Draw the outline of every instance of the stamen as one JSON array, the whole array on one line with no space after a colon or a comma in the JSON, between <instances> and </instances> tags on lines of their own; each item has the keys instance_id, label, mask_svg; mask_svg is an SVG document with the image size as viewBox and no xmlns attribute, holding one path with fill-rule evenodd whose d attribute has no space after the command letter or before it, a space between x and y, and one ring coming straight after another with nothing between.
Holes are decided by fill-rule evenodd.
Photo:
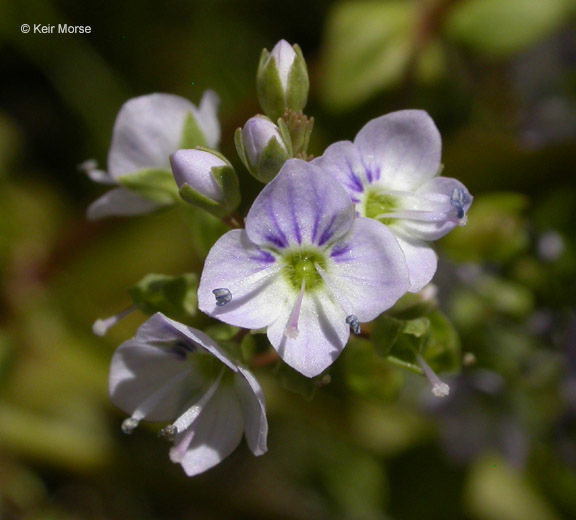
<instances>
[{"instance_id":1,"label":"stamen","mask_svg":"<svg viewBox=\"0 0 576 520\"><path fill-rule=\"evenodd\" d=\"M92 180L99 183L112 185L118 183L108 172L98 169L98 163L93 159L89 159L78 165L78 170L83 172Z\"/></svg>"},{"instance_id":2,"label":"stamen","mask_svg":"<svg viewBox=\"0 0 576 520\"><path fill-rule=\"evenodd\" d=\"M411 210L410 210L402 210L384 213L376 216L375 219L389 218L393 218L415 220L429 222L439 222L447 220L449 217L446 212L440 211Z\"/></svg>"},{"instance_id":3,"label":"stamen","mask_svg":"<svg viewBox=\"0 0 576 520\"><path fill-rule=\"evenodd\" d=\"M216 392L218 388L226 368L223 366L217 378L211 385L201 399L188 408L173 424L166 427L162 430L161 434L167 438L174 437L177 433L185 431L197 418ZM181 462L189 445L193 435L193 430L190 430L179 443L170 450L170 456L172 461L176 463Z\"/></svg>"},{"instance_id":4,"label":"stamen","mask_svg":"<svg viewBox=\"0 0 576 520\"><path fill-rule=\"evenodd\" d=\"M439 397L445 397L449 395L450 389L449 385L442 381L430 367L422 357L418 353L417 358L418 363L423 371L429 382L431 386L431 390L434 396Z\"/></svg>"},{"instance_id":5,"label":"stamen","mask_svg":"<svg viewBox=\"0 0 576 520\"><path fill-rule=\"evenodd\" d=\"M101 337L105 336L108 330L115 325L121 320L128 315L137 309L137 305L133 305L128 308L124 310L117 314L105 319L99 319L94 322L92 329L94 334Z\"/></svg>"},{"instance_id":6,"label":"stamen","mask_svg":"<svg viewBox=\"0 0 576 520\"><path fill-rule=\"evenodd\" d=\"M468 195L460 188L454 188L453 193L452 191L450 202L451 206L455 207L457 211L457 216L459 219L463 219L465 215L464 209L464 205L469 201Z\"/></svg>"},{"instance_id":7,"label":"stamen","mask_svg":"<svg viewBox=\"0 0 576 520\"><path fill-rule=\"evenodd\" d=\"M215 296L216 300L216 305L220 307L225 305L232 300L232 295L229 289L223 288L217 288L212 291Z\"/></svg>"},{"instance_id":8,"label":"stamen","mask_svg":"<svg viewBox=\"0 0 576 520\"><path fill-rule=\"evenodd\" d=\"M350 325L352 332L356 335L362 334L361 333L361 329L359 321L357 316L352 314L346 317L346 323Z\"/></svg>"},{"instance_id":9,"label":"stamen","mask_svg":"<svg viewBox=\"0 0 576 520\"><path fill-rule=\"evenodd\" d=\"M303 298L305 291L305 279L303 278L300 291L293 309L287 326L285 330L284 334L287 338L294 339L298 336L299 333L298 324L301 306Z\"/></svg>"},{"instance_id":10,"label":"stamen","mask_svg":"<svg viewBox=\"0 0 576 520\"><path fill-rule=\"evenodd\" d=\"M130 435L138 425L140 421L132 417L131 417L124 420L121 427L123 433Z\"/></svg>"},{"instance_id":11,"label":"stamen","mask_svg":"<svg viewBox=\"0 0 576 520\"><path fill-rule=\"evenodd\" d=\"M122 432L129 434L137 427L138 423L148 415L166 396L175 384L186 377L190 373L190 369L187 369L169 379L166 383L148 397L136 408L131 417L125 420L122 425Z\"/></svg>"}]
</instances>

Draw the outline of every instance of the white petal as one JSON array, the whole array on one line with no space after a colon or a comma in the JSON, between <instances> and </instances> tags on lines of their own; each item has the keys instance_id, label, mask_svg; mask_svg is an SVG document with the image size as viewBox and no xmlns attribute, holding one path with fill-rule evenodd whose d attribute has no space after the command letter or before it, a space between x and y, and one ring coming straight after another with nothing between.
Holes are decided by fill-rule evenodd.
<instances>
[{"instance_id":1,"label":"white petal","mask_svg":"<svg viewBox=\"0 0 576 520\"><path fill-rule=\"evenodd\" d=\"M221 237L211 249L206 260L199 285L198 294L199 309L207 314L227 323L246 328L256 329L266 327L275 320L279 312L279 302L286 291L284 283L279 274L280 267L275 257L270 253L259 249L250 242L244 230L232 230ZM222 306L217 306L213 290L226 287L232 295L232 301Z\"/></svg>"},{"instance_id":2,"label":"white petal","mask_svg":"<svg viewBox=\"0 0 576 520\"><path fill-rule=\"evenodd\" d=\"M140 196L125 188L117 188L109 191L92 203L87 210L87 218L90 220L96 220L112 216L128 216L145 214L150 213L163 207L162 205Z\"/></svg>"},{"instance_id":3,"label":"white petal","mask_svg":"<svg viewBox=\"0 0 576 520\"><path fill-rule=\"evenodd\" d=\"M241 406L244 418L246 439L249 447L256 456L264 454L267 450L267 442L268 426L266 414L264 395L260 385L252 373L242 367L239 367L239 374L235 376L235 387Z\"/></svg>"},{"instance_id":4,"label":"white petal","mask_svg":"<svg viewBox=\"0 0 576 520\"><path fill-rule=\"evenodd\" d=\"M293 338L286 337L285 332L290 316L294 301L282 305L280 317L268 328L267 334L271 343L285 362L299 372L308 377L313 377L321 373L333 363L340 354L347 342L350 334L349 325L345 322L346 314L327 292L323 290L305 294L302 303L298 326L298 334ZM292 292L293 301L297 296Z\"/></svg>"},{"instance_id":5,"label":"white petal","mask_svg":"<svg viewBox=\"0 0 576 520\"><path fill-rule=\"evenodd\" d=\"M233 451L240 443L244 428L244 422L240 405L233 389L224 383L202 411L194 423L184 432L177 434L174 445L170 452L171 460L180 463L188 476L200 474L218 464ZM191 439L187 447L185 445L190 434ZM184 454L180 453L180 448L186 448Z\"/></svg>"},{"instance_id":6,"label":"white petal","mask_svg":"<svg viewBox=\"0 0 576 520\"><path fill-rule=\"evenodd\" d=\"M441 148L441 137L433 121L426 112L419 110L402 110L374 119L366 124L357 135L354 142L360 152L366 167L366 176L370 182L379 184L385 188L397 190L414 190L428 180L436 176L440 168Z\"/></svg>"},{"instance_id":7,"label":"white petal","mask_svg":"<svg viewBox=\"0 0 576 520\"><path fill-rule=\"evenodd\" d=\"M386 226L372 219L357 217L348 236L331 249L330 263L326 267L326 275L329 279L335 296L346 313L356 315L360 322L366 322L374 319L385 310L391 307L408 290L410 283L405 257L396 237Z\"/></svg>"},{"instance_id":8,"label":"white petal","mask_svg":"<svg viewBox=\"0 0 576 520\"><path fill-rule=\"evenodd\" d=\"M131 99L123 105L117 117L114 127L112 141L108 158L108 171L115 178L145 169L160 168L170 170L169 155L173 153L179 148L184 124L187 114L196 110L191 102L181 97L168 94L152 94Z\"/></svg>"},{"instance_id":9,"label":"white petal","mask_svg":"<svg viewBox=\"0 0 576 520\"><path fill-rule=\"evenodd\" d=\"M417 293L432 280L437 268L437 256L433 248L427 243L421 240L402 235L403 236L396 235L405 256L410 278L410 285L409 292Z\"/></svg>"},{"instance_id":10,"label":"white petal","mask_svg":"<svg viewBox=\"0 0 576 520\"><path fill-rule=\"evenodd\" d=\"M207 146L210 148L217 148L220 140L221 131L219 122L217 116L218 108L221 100L214 90L206 90L203 95L200 102L199 107L196 113L198 123L206 138Z\"/></svg>"}]
</instances>

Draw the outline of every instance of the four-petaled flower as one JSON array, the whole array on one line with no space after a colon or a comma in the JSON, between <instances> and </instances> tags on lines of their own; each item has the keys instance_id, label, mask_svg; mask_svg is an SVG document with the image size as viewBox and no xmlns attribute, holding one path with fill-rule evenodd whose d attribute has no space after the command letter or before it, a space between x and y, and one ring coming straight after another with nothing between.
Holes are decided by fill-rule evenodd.
<instances>
[{"instance_id":1,"label":"four-petaled flower","mask_svg":"<svg viewBox=\"0 0 576 520\"><path fill-rule=\"evenodd\" d=\"M162 430L164 436L175 441L169 455L172 461L181 464L187 475L192 476L203 472L217 464L239 445L244 431L251 451L256 455L265 454L268 428L262 389L252 374L227 356L213 340L201 331L185 326L157 312L139 328L135 337L122 344L116 351L112 359L110 377L110 397L119 408L132 415L123 422L123 431L130 433L141 420L175 422Z\"/></svg>"},{"instance_id":2,"label":"four-petaled flower","mask_svg":"<svg viewBox=\"0 0 576 520\"><path fill-rule=\"evenodd\" d=\"M435 252L427 242L441 238L456 226L465 224L467 211L472 202L472 198L465 186L457 180L438 176L441 169L441 137L433 121L426 112L418 110L403 110L386 115L368 122L359 132L353 142L343 141L330 145L322 156L312 162L331 175L345 187L355 205L358 216L374 218L387 225L396 236L406 258L410 276L410 292L417 292L430 282L436 270L437 260Z\"/></svg>"},{"instance_id":3,"label":"four-petaled flower","mask_svg":"<svg viewBox=\"0 0 576 520\"><path fill-rule=\"evenodd\" d=\"M204 312L226 323L250 329L266 328L269 340L285 362L308 377L317 376L333 362L347 343L351 327L354 333L360 333L360 323L372 320L395 303L409 288L409 278L403 253L394 236L386 227L375 220L355 217L354 206L345 190L320 168L302 160L292 159L286 163L277 176L257 197L247 216L245 230L232 230L221 237L208 254L199 286L199 308Z\"/></svg>"},{"instance_id":4,"label":"four-petaled flower","mask_svg":"<svg viewBox=\"0 0 576 520\"><path fill-rule=\"evenodd\" d=\"M145 171L165 171L169 181L173 184L169 156L191 140L197 145L204 145L214 149L220 140L220 128L217 116L217 110L219 99L215 92L209 90L204 93L198 108L189 101L179 96L167 94L151 94L131 99L123 105L115 121L111 145L108 156L108 171L98 170L95 161L87 161L79 166L96 182L116 186L91 204L87 213L89 219L94 220L110 216L120 216L146 214L171 203L165 200L155 200L142 195L125 187L123 181L135 174Z\"/></svg>"}]
</instances>

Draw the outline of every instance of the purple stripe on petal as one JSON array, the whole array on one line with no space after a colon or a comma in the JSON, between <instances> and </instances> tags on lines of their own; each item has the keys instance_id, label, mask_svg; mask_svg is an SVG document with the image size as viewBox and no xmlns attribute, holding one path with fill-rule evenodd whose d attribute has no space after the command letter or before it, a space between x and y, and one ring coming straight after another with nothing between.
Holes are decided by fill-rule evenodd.
<instances>
[{"instance_id":1,"label":"purple stripe on petal","mask_svg":"<svg viewBox=\"0 0 576 520\"><path fill-rule=\"evenodd\" d=\"M347 157L346 159L346 163L348 167L349 173L349 178L350 182L347 186L352 190L361 193L365 190L362 182L357 176L354 172L353 168Z\"/></svg>"},{"instance_id":2,"label":"purple stripe on petal","mask_svg":"<svg viewBox=\"0 0 576 520\"><path fill-rule=\"evenodd\" d=\"M289 195L290 205L292 216L292 221L293 231L297 241L300 245L302 242L302 237L300 228L298 220L296 215L295 204L295 197L294 192L293 185L289 185Z\"/></svg>"},{"instance_id":3,"label":"purple stripe on petal","mask_svg":"<svg viewBox=\"0 0 576 520\"><path fill-rule=\"evenodd\" d=\"M345 255L351 251L351 249L347 243L340 243L333 247L330 257L337 262L340 261L344 261L349 260L346 258L341 258Z\"/></svg>"},{"instance_id":4,"label":"purple stripe on petal","mask_svg":"<svg viewBox=\"0 0 576 520\"><path fill-rule=\"evenodd\" d=\"M270 252L262 250L259 250L258 254L250 256L249 258L254 261L267 264L276 262L275 258Z\"/></svg>"},{"instance_id":5,"label":"purple stripe on petal","mask_svg":"<svg viewBox=\"0 0 576 520\"><path fill-rule=\"evenodd\" d=\"M334 230L332 229L337 217L337 215L333 215L328 225L324 230L318 242L318 245L322 246L332 238L334 234Z\"/></svg>"},{"instance_id":6,"label":"purple stripe on petal","mask_svg":"<svg viewBox=\"0 0 576 520\"><path fill-rule=\"evenodd\" d=\"M315 199L318 201L314 215L314 219L313 230L311 235L311 239L312 243L315 243L317 239L317 236L320 224L320 219L324 212L324 201L318 196L317 187L314 183L313 187Z\"/></svg>"},{"instance_id":7,"label":"purple stripe on petal","mask_svg":"<svg viewBox=\"0 0 576 520\"><path fill-rule=\"evenodd\" d=\"M280 237L272 234L268 234L264 236L264 239L271 244L279 248L284 248L288 245L286 240L284 236L284 240Z\"/></svg>"}]
</instances>

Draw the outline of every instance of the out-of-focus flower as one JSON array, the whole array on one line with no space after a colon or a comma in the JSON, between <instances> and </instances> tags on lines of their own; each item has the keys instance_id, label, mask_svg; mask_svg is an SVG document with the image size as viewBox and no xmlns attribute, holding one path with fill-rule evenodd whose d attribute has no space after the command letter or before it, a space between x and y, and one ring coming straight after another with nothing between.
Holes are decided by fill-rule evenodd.
<instances>
[{"instance_id":1,"label":"out-of-focus flower","mask_svg":"<svg viewBox=\"0 0 576 520\"><path fill-rule=\"evenodd\" d=\"M256 455L265 454L268 428L262 389L252 374L234 361L209 337L201 331L185 326L157 312L139 328L135 337L122 344L116 351L112 359L109 385L111 399L120 408L132 416L123 422L122 430L130 434L141 420L174 422L162 430L162 435L175 441L169 455L173 462L181 464L187 475L192 476L203 472L219 463L239 445L244 431L251 451Z\"/></svg>"},{"instance_id":2,"label":"out-of-focus flower","mask_svg":"<svg viewBox=\"0 0 576 520\"><path fill-rule=\"evenodd\" d=\"M286 40L280 40L269 53L265 48L261 54L257 75L257 87L260 104L265 114L274 120L282 116L286 110L297 112L302 110L306 105L309 87L309 82L306 64L301 50L298 45L291 46Z\"/></svg>"},{"instance_id":3,"label":"out-of-focus flower","mask_svg":"<svg viewBox=\"0 0 576 520\"><path fill-rule=\"evenodd\" d=\"M249 119L242 129L236 131L235 141L238 154L248 171L257 179L263 182L270 182L277 174L283 165L291 156L290 150L291 146L289 135L282 136L280 128L265 116L256 116Z\"/></svg>"},{"instance_id":4,"label":"out-of-focus flower","mask_svg":"<svg viewBox=\"0 0 576 520\"><path fill-rule=\"evenodd\" d=\"M170 169L169 156L180 148L196 146L216 147L220 137L220 127L217 118L218 96L212 91L205 91L198 108L183 97L167 94L151 94L131 99L122 106L115 122L108 158L108 171L98 170L95 161L87 161L80 166L95 182L116 186L91 204L87 211L88 218L93 220L111 216L122 216L143 214L173 204L175 188Z\"/></svg>"},{"instance_id":5,"label":"out-of-focus flower","mask_svg":"<svg viewBox=\"0 0 576 520\"><path fill-rule=\"evenodd\" d=\"M396 236L405 255L410 275L411 284L410 291L417 292L430 282L436 270L437 258L433 249L427 242L441 238L457 226L466 224L466 213L472 202L472 197L462 183L452 178L440 177L441 137L433 121L426 112L417 110L406 110L389 114L375 119L366 124L357 135L354 142L342 141L329 146L323 155L313 161L336 179L345 187L354 203L359 216L373 218L387 225Z\"/></svg>"},{"instance_id":6,"label":"out-of-focus flower","mask_svg":"<svg viewBox=\"0 0 576 520\"><path fill-rule=\"evenodd\" d=\"M403 254L394 236L386 227L371 219L355 218L353 205L344 189L318 167L297 159L290 159L278 175L258 196L248 214L245 230L233 230L222 236L209 252L202 275L198 293L200 310L229 324L252 329L266 328L269 340L285 362L308 377L316 376L328 367L338 356L348 341L351 327L354 333L360 333L360 323L372 320L395 303L409 288L409 278Z\"/></svg>"}]
</instances>

